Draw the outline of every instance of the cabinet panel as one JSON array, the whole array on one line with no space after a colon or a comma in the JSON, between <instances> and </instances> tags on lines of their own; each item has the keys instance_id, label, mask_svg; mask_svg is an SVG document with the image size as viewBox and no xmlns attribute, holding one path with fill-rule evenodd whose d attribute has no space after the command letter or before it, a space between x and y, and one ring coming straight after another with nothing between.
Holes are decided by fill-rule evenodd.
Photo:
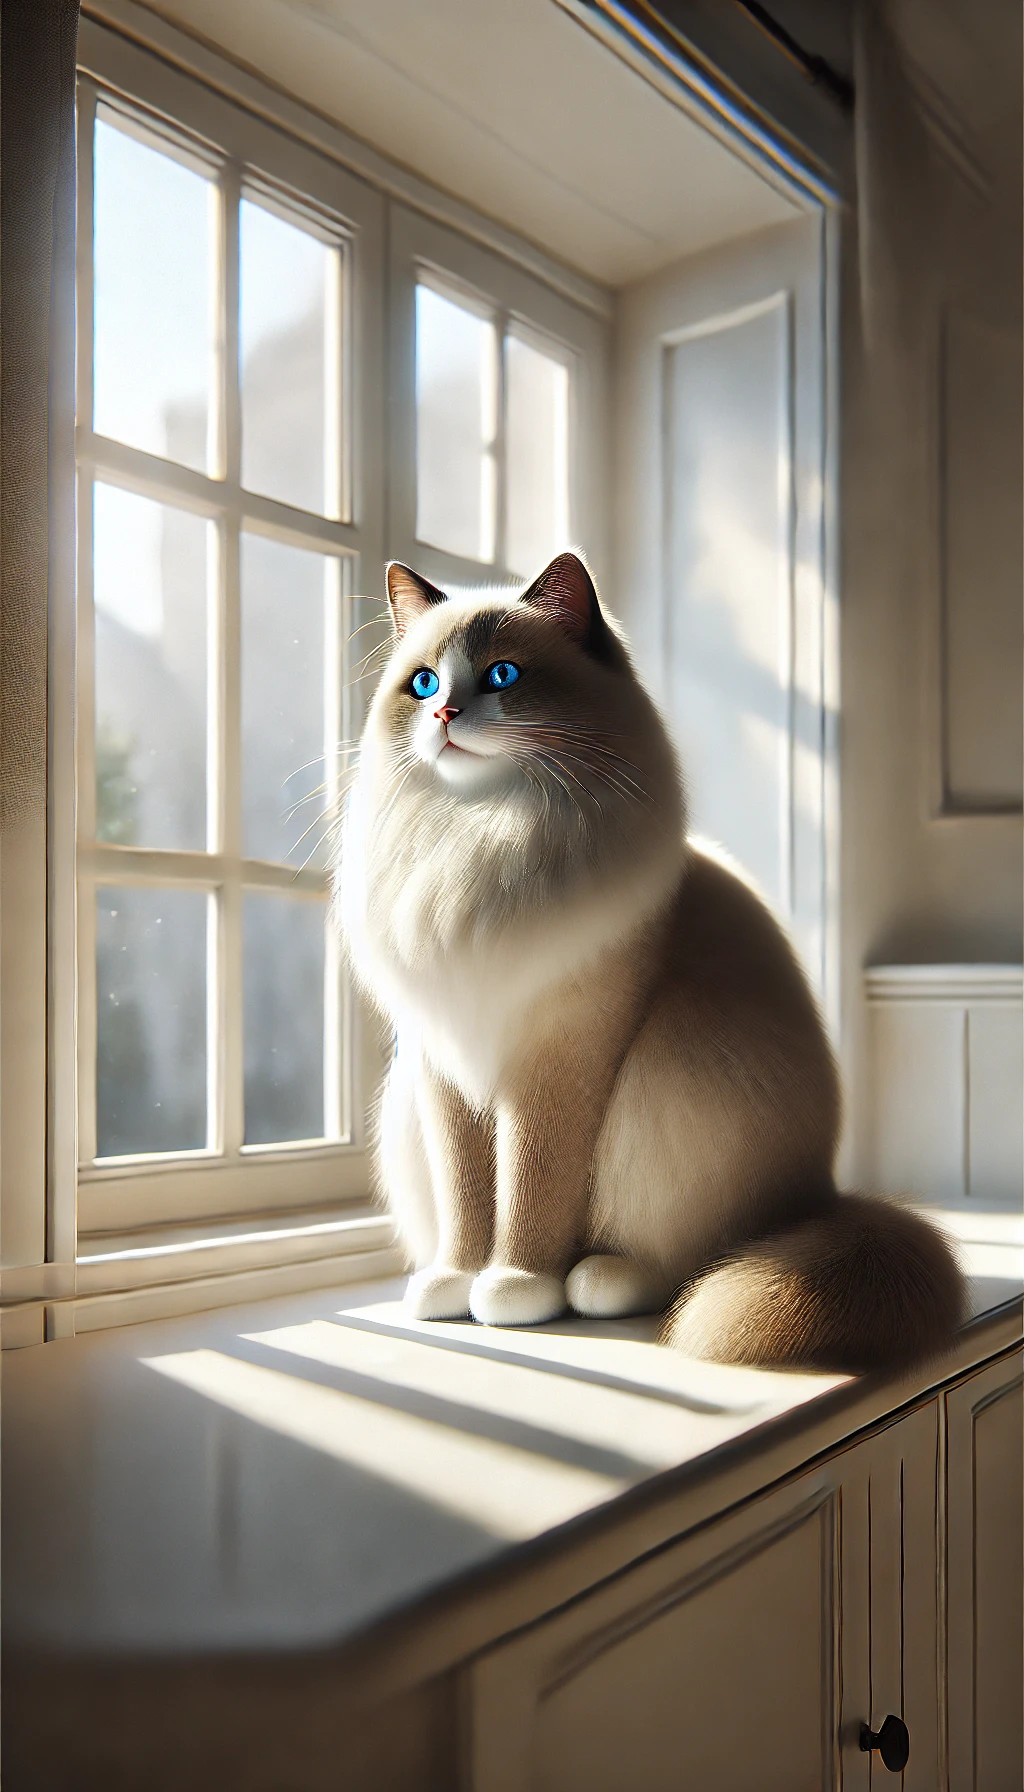
<instances>
[{"instance_id":1,"label":"cabinet panel","mask_svg":"<svg viewBox=\"0 0 1024 1792\"><path fill-rule=\"evenodd\" d=\"M727 1792L815 1792L838 1783L837 1685L839 1501L826 1473L809 1477L647 1560L481 1658L469 1671L472 1718L472 1786L475 1792L615 1792L632 1784L656 1792L686 1783Z\"/></svg>"},{"instance_id":2,"label":"cabinet panel","mask_svg":"<svg viewBox=\"0 0 1024 1792\"><path fill-rule=\"evenodd\" d=\"M645 1786L676 1789L683 1773L694 1784L729 1789L746 1785L751 1759L759 1753L763 1792L818 1787L831 1752L831 1647L833 1620L829 1573L834 1515L830 1500L773 1538L754 1539L752 1551L715 1568L705 1584L676 1590L675 1602L655 1614L630 1613L621 1632L595 1638L576 1661L563 1663L558 1678L544 1690L537 1715L536 1784L546 1792L620 1792L642 1760Z\"/></svg>"},{"instance_id":3,"label":"cabinet panel","mask_svg":"<svg viewBox=\"0 0 1024 1792\"><path fill-rule=\"evenodd\" d=\"M687 1786L731 1792L878 1792L901 1785L905 1792L934 1792L939 1782L937 1539L938 1410L934 1400L787 1485L649 1557L482 1656L467 1671L471 1792L618 1792L630 1785L654 1792ZM877 1729L890 1713L905 1719L911 1736L911 1759L903 1776L891 1775L858 1745L863 1722Z\"/></svg>"},{"instance_id":4,"label":"cabinet panel","mask_svg":"<svg viewBox=\"0 0 1024 1792\"><path fill-rule=\"evenodd\" d=\"M949 1792L1019 1792L1024 1766L1024 1571L1022 1465L1024 1458L1024 1397L1021 1356L1019 1352L962 1383L946 1396L948 1450L946 1515L948 1543L947 1599Z\"/></svg>"}]
</instances>

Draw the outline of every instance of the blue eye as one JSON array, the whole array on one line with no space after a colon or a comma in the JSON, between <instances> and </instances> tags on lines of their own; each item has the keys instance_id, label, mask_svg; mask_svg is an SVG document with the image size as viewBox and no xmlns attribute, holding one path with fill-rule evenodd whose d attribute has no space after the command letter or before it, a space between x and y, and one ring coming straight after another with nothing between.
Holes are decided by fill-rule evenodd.
<instances>
[{"instance_id":1,"label":"blue eye","mask_svg":"<svg viewBox=\"0 0 1024 1792\"><path fill-rule=\"evenodd\" d=\"M484 675L484 687L494 690L505 690L520 678L520 669L514 664L503 660L491 666Z\"/></svg>"},{"instance_id":2,"label":"blue eye","mask_svg":"<svg viewBox=\"0 0 1024 1792\"><path fill-rule=\"evenodd\" d=\"M437 675L431 668L420 668L414 675L411 681L410 688L413 695L420 700L430 698L439 691L439 680Z\"/></svg>"}]
</instances>

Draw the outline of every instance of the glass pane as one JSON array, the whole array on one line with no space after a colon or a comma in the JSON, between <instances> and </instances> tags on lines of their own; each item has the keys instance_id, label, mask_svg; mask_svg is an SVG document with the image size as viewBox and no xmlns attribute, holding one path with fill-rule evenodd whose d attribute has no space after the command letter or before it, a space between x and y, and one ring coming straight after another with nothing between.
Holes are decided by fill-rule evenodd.
<instances>
[{"instance_id":1,"label":"glass pane","mask_svg":"<svg viewBox=\"0 0 1024 1792\"><path fill-rule=\"evenodd\" d=\"M97 838L115 843L174 849L204 849L206 833L207 586L212 527L196 515L99 483L94 488L94 555Z\"/></svg>"},{"instance_id":2,"label":"glass pane","mask_svg":"<svg viewBox=\"0 0 1024 1792\"><path fill-rule=\"evenodd\" d=\"M328 860L325 778L325 687L337 689L329 661L331 641L337 643L338 563L325 556L245 533L241 540L243 853L248 857L324 866ZM330 746L337 742L339 722L336 705L329 719Z\"/></svg>"},{"instance_id":3,"label":"glass pane","mask_svg":"<svg viewBox=\"0 0 1024 1792\"><path fill-rule=\"evenodd\" d=\"M240 207L240 348L242 404L242 483L246 488L311 511L336 513L338 495L339 321L337 303L338 251L248 198Z\"/></svg>"},{"instance_id":4,"label":"glass pane","mask_svg":"<svg viewBox=\"0 0 1024 1792\"><path fill-rule=\"evenodd\" d=\"M262 1144L324 1136L324 1032L325 904L251 892L243 898L245 1143Z\"/></svg>"},{"instance_id":5,"label":"glass pane","mask_svg":"<svg viewBox=\"0 0 1024 1792\"><path fill-rule=\"evenodd\" d=\"M202 892L162 889L101 887L97 892L97 1156L201 1149L207 1142L206 962L208 897Z\"/></svg>"},{"instance_id":6,"label":"glass pane","mask_svg":"<svg viewBox=\"0 0 1024 1792\"><path fill-rule=\"evenodd\" d=\"M509 568L525 576L536 572L569 543L569 372L565 364L545 354L513 335L506 342L506 557Z\"/></svg>"},{"instance_id":7,"label":"glass pane","mask_svg":"<svg viewBox=\"0 0 1024 1792\"><path fill-rule=\"evenodd\" d=\"M497 400L497 335L493 323L422 284L416 288L417 538L438 548L481 562L493 561L496 505L494 448Z\"/></svg>"},{"instance_id":8,"label":"glass pane","mask_svg":"<svg viewBox=\"0 0 1024 1792\"><path fill-rule=\"evenodd\" d=\"M94 311L94 428L100 433L201 470L207 470L214 336L213 223L217 214L215 183L116 126L102 113L97 119L95 136Z\"/></svg>"}]
</instances>

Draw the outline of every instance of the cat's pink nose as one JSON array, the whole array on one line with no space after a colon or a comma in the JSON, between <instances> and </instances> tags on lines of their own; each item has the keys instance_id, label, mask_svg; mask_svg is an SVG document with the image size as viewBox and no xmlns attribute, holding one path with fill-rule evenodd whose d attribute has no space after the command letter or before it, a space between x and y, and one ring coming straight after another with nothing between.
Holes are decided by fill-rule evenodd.
<instances>
[{"instance_id":1,"label":"cat's pink nose","mask_svg":"<svg viewBox=\"0 0 1024 1792\"><path fill-rule=\"evenodd\" d=\"M434 713L436 719L440 719L446 727L452 719L460 713L460 709L450 706L444 706Z\"/></svg>"}]
</instances>

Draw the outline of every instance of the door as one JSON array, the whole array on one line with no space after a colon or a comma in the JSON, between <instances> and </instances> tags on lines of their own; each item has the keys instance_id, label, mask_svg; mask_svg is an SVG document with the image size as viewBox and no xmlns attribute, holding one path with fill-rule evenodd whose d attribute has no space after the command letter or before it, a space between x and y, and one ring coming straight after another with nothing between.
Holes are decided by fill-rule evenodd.
<instances>
[{"instance_id":1,"label":"door","mask_svg":"<svg viewBox=\"0 0 1024 1792\"><path fill-rule=\"evenodd\" d=\"M831 1003L829 912L832 843L835 616L829 585L825 224L817 213L703 253L628 289L620 296L617 329L615 596L648 681L659 696L678 744L690 791L693 829L723 844L752 874L790 929L817 990Z\"/></svg>"}]
</instances>

